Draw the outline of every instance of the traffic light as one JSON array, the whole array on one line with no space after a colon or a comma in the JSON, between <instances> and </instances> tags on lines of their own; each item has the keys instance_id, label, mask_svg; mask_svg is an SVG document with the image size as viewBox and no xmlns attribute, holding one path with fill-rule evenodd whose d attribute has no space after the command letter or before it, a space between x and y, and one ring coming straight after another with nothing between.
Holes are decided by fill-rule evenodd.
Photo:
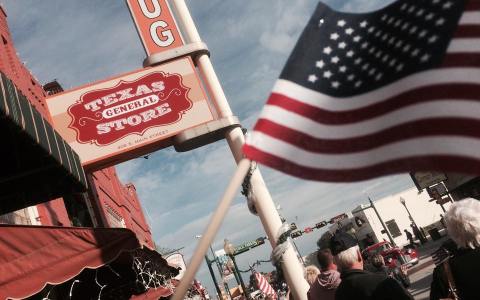
<instances>
[{"instance_id":1,"label":"traffic light","mask_svg":"<svg viewBox=\"0 0 480 300\"><path fill-rule=\"evenodd\" d=\"M323 227L327 225L328 223L326 221L322 221L320 222L315 225L316 226L314 227L318 229Z\"/></svg>"},{"instance_id":2,"label":"traffic light","mask_svg":"<svg viewBox=\"0 0 480 300\"><path fill-rule=\"evenodd\" d=\"M302 231L295 231L291 233L291 238L297 238L301 236L303 234Z\"/></svg>"},{"instance_id":3,"label":"traffic light","mask_svg":"<svg viewBox=\"0 0 480 300\"><path fill-rule=\"evenodd\" d=\"M357 227L361 227L365 222L363 219L357 216L355 218L355 222L357 226Z\"/></svg>"},{"instance_id":4,"label":"traffic light","mask_svg":"<svg viewBox=\"0 0 480 300\"><path fill-rule=\"evenodd\" d=\"M265 239L266 239L265 237L261 237L256 239L257 246L261 245L265 243Z\"/></svg>"},{"instance_id":5,"label":"traffic light","mask_svg":"<svg viewBox=\"0 0 480 300\"><path fill-rule=\"evenodd\" d=\"M295 223L291 223L290 226L290 230L293 231L297 229L297 225Z\"/></svg>"},{"instance_id":6,"label":"traffic light","mask_svg":"<svg viewBox=\"0 0 480 300\"><path fill-rule=\"evenodd\" d=\"M314 229L310 227L306 227L303 231L305 233L311 233L313 230Z\"/></svg>"}]
</instances>

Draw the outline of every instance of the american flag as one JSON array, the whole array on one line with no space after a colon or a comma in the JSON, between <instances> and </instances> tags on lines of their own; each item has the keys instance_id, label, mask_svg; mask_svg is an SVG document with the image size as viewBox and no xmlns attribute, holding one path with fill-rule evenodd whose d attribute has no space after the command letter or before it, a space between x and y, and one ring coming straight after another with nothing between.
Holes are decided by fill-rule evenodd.
<instances>
[{"instance_id":1,"label":"american flag","mask_svg":"<svg viewBox=\"0 0 480 300\"><path fill-rule=\"evenodd\" d=\"M401 172L436 170L466 173L480 173L480 0L399 0L377 11L360 14L337 12L320 3L296 45L273 89L272 93L244 147L244 153L249 158L292 175L308 179L327 181L355 181Z\"/></svg>"},{"instance_id":2,"label":"american flag","mask_svg":"<svg viewBox=\"0 0 480 300\"><path fill-rule=\"evenodd\" d=\"M258 272L254 272L255 277L259 290L263 292L266 295L270 295L274 298L272 299L278 299L274 290L268 282L263 275Z\"/></svg>"}]
</instances>

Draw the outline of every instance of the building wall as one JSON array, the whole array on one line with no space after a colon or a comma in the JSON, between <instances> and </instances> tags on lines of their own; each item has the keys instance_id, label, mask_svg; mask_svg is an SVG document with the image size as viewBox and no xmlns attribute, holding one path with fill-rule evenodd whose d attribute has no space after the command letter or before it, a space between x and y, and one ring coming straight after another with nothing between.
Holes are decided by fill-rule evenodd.
<instances>
[{"instance_id":1,"label":"building wall","mask_svg":"<svg viewBox=\"0 0 480 300\"><path fill-rule=\"evenodd\" d=\"M134 231L141 242L153 249L154 245L149 227L144 217L135 188L132 184L125 185L121 183L117 175L114 167L96 172L91 175L93 186L89 194L93 200L92 206L97 206L95 219L99 220L99 225L110 227L126 227ZM7 15L0 5L0 71L10 78L19 90L42 115L47 120L51 121L51 117L47 109L45 100L47 95L39 81L35 78L21 61L16 52L7 22ZM29 223L35 225L72 226L63 199L59 198L39 205L30 209L34 218ZM20 212L15 212L15 215L3 217L5 220L22 219L29 219Z\"/></svg>"},{"instance_id":2,"label":"building wall","mask_svg":"<svg viewBox=\"0 0 480 300\"><path fill-rule=\"evenodd\" d=\"M438 229L442 229L439 221L441 217L440 215L444 213L441 207L434 202L429 202L430 197L425 191L419 194L416 188L412 188L397 194L380 199L374 202L379 214L385 223L389 221L394 220L397 225L401 235L393 239L399 246L409 244L404 232L404 228L408 230L413 234L412 230L410 226L411 222L407 211L400 201L400 197L404 199L407 207L411 214L413 219L418 227L426 227L435 223ZM364 239L367 233L372 233L373 237L378 241L389 240L387 234L381 232L383 227L373 208L364 208L370 205L363 205L353 210L352 214L359 217L367 223L360 227L356 227L357 236L360 240ZM443 206L448 210L449 203Z\"/></svg>"}]
</instances>

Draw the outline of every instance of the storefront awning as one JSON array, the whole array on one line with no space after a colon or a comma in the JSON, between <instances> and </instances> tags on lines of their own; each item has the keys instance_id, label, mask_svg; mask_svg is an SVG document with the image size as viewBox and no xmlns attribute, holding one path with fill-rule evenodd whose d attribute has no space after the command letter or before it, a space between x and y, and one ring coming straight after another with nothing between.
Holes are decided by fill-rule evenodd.
<instances>
[{"instance_id":1,"label":"storefront awning","mask_svg":"<svg viewBox=\"0 0 480 300\"><path fill-rule=\"evenodd\" d=\"M134 233L128 229L114 228L80 228L58 227L23 226L0 225L0 299L22 299L46 290L57 294L57 299L65 299L61 296L65 291L72 293L79 299L87 299L83 295L90 292L97 294L101 292L103 299L111 299L103 295L118 293L112 299L128 299L131 295L144 293L150 287L161 287L159 279L151 277L152 274L169 278L177 274L176 270L168 266L165 260L157 253L146 248L142 248Z\"/></svg>"},{"instance_id":2,"label":"storefront awning","mask_svg":"<svg viewBox=\"0 0 480 300\"><path fill-rule=\"evenodd\" d=\"M57 198L63 195L81 192L85 191L87 185L85 175L78 156L64 140L30 103L26 98L4 74L0 72L0 157L2 158L0 172L0 214L6 213Z\"/></svg>"}]
</instances>

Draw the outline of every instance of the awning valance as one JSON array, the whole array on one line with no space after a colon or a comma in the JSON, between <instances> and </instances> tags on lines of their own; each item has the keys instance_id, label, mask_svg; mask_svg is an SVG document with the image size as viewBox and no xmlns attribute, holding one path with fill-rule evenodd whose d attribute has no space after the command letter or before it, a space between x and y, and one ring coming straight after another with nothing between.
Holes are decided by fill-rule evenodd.
<instances>
[{"instance_id":1,"label":"awning valance","mask_svg":"<svg viewBox=\"0 0 480 300\"><path fill-rule=\"evenodd\" d=\"M2 157L2 166L0 170L0 215L22 208L54 199L66 194L70 194L84 191L87 186L85 175L78 156L64 140L30 103L27 99L4 74L0 72L0 157Z\"/></svg>"},{"instance_id":2,"label":"awning valance","mask_svg":"<svg viewBox=\"0 0 480 300\"><path fill-rule=\"evenodd\" d=\"M82 295L89 292L96 293L102 292L102 296L113 292L124 293L112 299L127 299L133 294L141 294L151 287L161 287L160 282L157 278L150 278L151 274L160 275L164 278L169 278L177 274L176 270L168 266L165 260L155 251L141 247L134 233L128 229L114 228L80 228L0 225L0 299L22 299L33 295L45 289L52 290L59 295L66 290L74 291L76 295ZM78 296L76 299L87 299ZM111 299L106 296L101 299ZM99 289L103 284L105 288ZM147 282L155 280L159 282Z\"/></svg>"}]
</instances>

